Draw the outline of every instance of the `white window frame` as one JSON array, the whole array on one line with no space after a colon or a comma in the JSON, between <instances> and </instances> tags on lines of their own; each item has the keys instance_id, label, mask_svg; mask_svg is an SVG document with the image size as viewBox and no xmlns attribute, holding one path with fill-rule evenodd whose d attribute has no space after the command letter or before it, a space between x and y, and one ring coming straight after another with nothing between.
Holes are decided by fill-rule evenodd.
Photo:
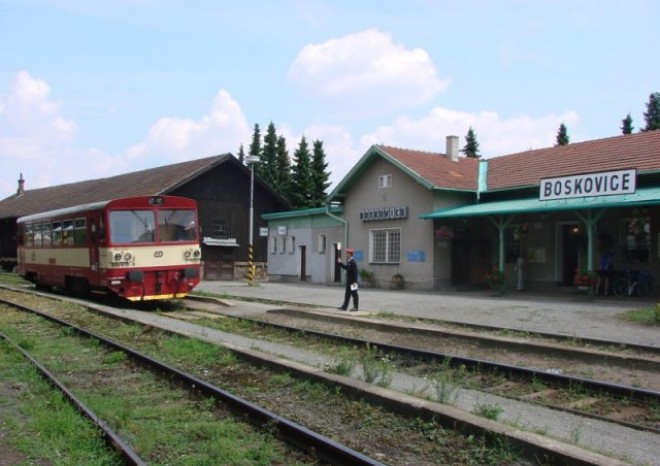
<instances>
[{"instance_id":1,"label":"white window frame","mask_svg":"<svg viewBox=\"0 0 660 466\"><path fill-rule=\"evenodd\" d=\"M271 239L271 248L270 253L272 254L276 254L277 252L277 238L276 236L272 236Z\"/></svg>"},{"instance_id":2,"label":"white window frame","mask_svg":"<svg viewBox=\"0 0 660 466\"><path fill-rule=\"evenodd\" d=\"M382 228L369 230L369 263L392 264L401 264L401 228ZM376 239L374 238L384 234L385 237L383 257L376 253Z\"/></svg>"},{"instance_id":3,"label":"white window frame","mask_svg":"<svg viewBox=\"0 0 660 466\"><path fill-rule=\"evenodd\" d=\"M319 254L325 254L327 249L327 235L325 234L319 234L318 237L317 250Z\"/></svg>"},{"instance_id":4,"label":"white window frame","mask_svg":"<svg viewBox=\"0 0 660 466\"><path fill-rule=\"evenodd\" d=\"M388 174L384 175L380 175L378 178L378 188L390 188L392 185L392 176L391 174Z\"/></svg>"}]
</instances>

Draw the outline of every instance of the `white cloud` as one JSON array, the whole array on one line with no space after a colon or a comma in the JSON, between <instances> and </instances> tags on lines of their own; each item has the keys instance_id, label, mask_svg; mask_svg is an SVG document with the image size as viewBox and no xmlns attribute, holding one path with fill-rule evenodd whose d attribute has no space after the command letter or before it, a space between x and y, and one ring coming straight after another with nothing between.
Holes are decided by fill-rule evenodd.
<instances>
[{"instance_id":1,"label":"white cloud","mask_svg":"<svg viewBox=\"0 0 660 466\"><path fill-rule=\"evenodd\" d=\"M150 129L144 141L127 149L127 158L132 159L155 157L164 163L172 161L180 161L209 156L229 152L236 154L241 143L250 139L250 129L245 117L239 105L226 90L221 89L215 97L209 112L198 120L194 120L171 117L164 117L157 121Z\"/></svg>"},{"instance_id":2,"label":"white cloud","mask_svg":"<svg viewBox=\"0 0 660 466\"><path fill-rule=\"evenodd\" d=\"M551 114L536 118L528 116L522 116L503 119L496 112L486 111L471 113L436 107L427 115L416 120L402 116L389 125L381 126L371 133L362 136L360 145L368 147L374 144L380 144L410 148L435 152L445 152L446 136L451 135L459 136L460 140L459 147L463 147L468 129L472 127L476 135L482 157L486 158L555 145L557 129L562 122L566 124L570 131L570 125L579 123L579 117L573 110L560 115Z\"/></svg>"},{"instance_id":3,"label":"white cloud","mask_svg":"<svg viewBox=\"0 0 660 466\"><path fill-rule=\"evenodd\" d=\"M447 88L449 82L438 79L435 67L426 51L420 48L408 49L402 45L394 43L389 35L374 29L368 30L331 40L319 44L306 45L299 53L290 68L289 75L293 84L312 96L324 99L338 108L350 106L349 114L372 114L403 107L413 107L430 102L437 94Z\"/></svg>"}]
</instances>

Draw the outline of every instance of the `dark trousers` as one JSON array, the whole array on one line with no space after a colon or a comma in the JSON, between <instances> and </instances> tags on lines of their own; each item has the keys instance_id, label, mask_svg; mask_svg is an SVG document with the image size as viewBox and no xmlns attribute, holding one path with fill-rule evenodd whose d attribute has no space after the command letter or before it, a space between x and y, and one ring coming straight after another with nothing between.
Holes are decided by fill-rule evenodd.
<instances>
[{"instance_id":1,"label":"dark trousers","mask_svg":"<svg viewBox=\"0 0 660 466\"><path fill-rule=\"evenodd\" d=\"M352 295L353 303L353 308L357 310L358 309L359 299L358 294L358 290L352 290L350 289L350 285L347 284L346 288L345 289L345 293L344 302L342 306L343 309L347 309L351 297Z\"/></svg>"}]
</instances>

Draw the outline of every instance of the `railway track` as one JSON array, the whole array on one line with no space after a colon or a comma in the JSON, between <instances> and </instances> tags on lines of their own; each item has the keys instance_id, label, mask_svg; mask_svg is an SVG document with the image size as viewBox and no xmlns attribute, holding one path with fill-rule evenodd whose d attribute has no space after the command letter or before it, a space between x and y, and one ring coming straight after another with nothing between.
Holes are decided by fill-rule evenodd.
<instances>
[{"instance_id":1,"label":"railway track","mask_svg":"<svg viewBox=\"0 0 660 466\"><path fill-rule=\"evenodd\" d=\"M588 341L589 349L577 346L573 339L570 345L531 341L528 334L524 340L503 338L452 330L371 321L367 319L350 319L318 312L282 309L269 312L265 318L241 318L259 326L291 333L297 332L342 345L350 345L379 350L372 355L376 359L386 359L399 371L417 375L429 370L430 365L437 364L453 369L452 382L484 391L634 428L660 434L660 360L658 348L637 346L620 353L593 348L598 342ZM649 388L563 373L564 369L531 368L526 364L496 361L503 347L507 353L507 359L529 363L531 358L542 355L543 363L547 365L547 355L553 355L552 366L560 366L559 358L573 366L588 365L594 373L618 374L622 371L629 371L628 378L651 387ZM491 359L469 357L465 355L476 348ZM457 349L464 346L470 348L458 354ZM442 348L452 348L454 352L444 352ZM368 329L369 337L364 336ZM599 343L609 347L606 342Z\"/></svg>"},{"instance_id":2,"label":"railway track","mask_svg":"<svg viewBox=\"0 0 660 466\"><path fill-rule=\"evenodd\" d=\"M208 415L209 407L208 396L218 401L237 417L247 419L266 434L273 431L288 445L285 457L303 464L317 464L320 459L328 464L383 465L380 461L368 457L201 379L120 343L30 307L4 301L5 304L46 319L54 325L39 324L36 319L17 325L14 329L20 334L28 329L47 339L59 338L69 340L60 344L66 350L59 354L50 354L46 361L39 361L4 333L0 335L36 367L40 373L101 430L108 444L117 449L128 465L159 464L155 460L156 452L152 452L150 460L142 459L122 436L136 439L150 427L141 425L127 432L126 424L140 424L138 417L123 420L120 434L111 427L112 419L104 419L87 406L83 398L93 399L105 393L121 393L124 403L137 410L140 403L144 403L143 394L147 392L151 402L158 400L180 400L187 411L197 411L196 416L204 417ZM78 364L71 364L76 347L86 348L82 352L92 353L97 346L76 342L81 336L102 344L105 348L98 350L99 355L77 368ZM187 452L170 452L165 463L182 461ZM53 364L60 369L49 369L45 366L54 359L67 360L66 367L61 364ZM208 445L188 445L186 449L199 449L208 452ZM221 417L212 416L206 422L221 422ZM121 363L106 365L108 357ZM165 415L182 414L168 409ZM302 450L304 455L290 453L296 449ZM126 392L126 384L130 379L130 391ZM131 361L125 364L123 354ZM131 398L130 393L135 394L136 399ZM206 458L203 462L207 462L213 458ZM75 332L76 336L71 336L71 331ZM185 422L193 422L188 417ZM105 415L114 418L109 412ZM155 380L151 374L157 374ZM163 455L162 449L157 455Z\"/></svg>"},{"instance_id":3,"label":"railway track","mask_svg":"<svg viewBox=\"0 0 660 466\"><path fill-rule=\"evenodd\" d=\"M475 417L463 412L458 412L450 407L438 407L436 403L426 403L418 398L394 393L388 396L383 394L382 390L369 388L367 384L359 383L350 388L341 388L349 394L352 390L361 397L368 398L374 402L388 406L397 411L407 411L420 418L427 419L435 419L442 424L452 426L470 434L489 432L493 435L506 439L520 449L537 458L531 464L578 464L582 465L593 464L630 464L587 451L581 448L560 442L557 447L551 446L553 442L544 435L539 435L529 432L521 432L517 427L511 428L505 428L486 419L481 422L475 421ZM345 383L345 378L318 374L318 370L312 370L306 377L330 379L335 384ZM199 331L208 335L210 330ZM198 318L204 313L199 313ZM124 316L124 312L118 314Z\"/></svg>"}]
</instances>

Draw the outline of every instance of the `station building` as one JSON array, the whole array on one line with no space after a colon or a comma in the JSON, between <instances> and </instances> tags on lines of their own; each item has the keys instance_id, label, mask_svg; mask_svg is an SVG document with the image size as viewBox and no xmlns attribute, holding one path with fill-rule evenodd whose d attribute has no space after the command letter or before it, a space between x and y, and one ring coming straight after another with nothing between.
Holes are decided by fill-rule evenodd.
<instances>
[{"instance_id":1,"label":"station building","mask_svg":"<svg viewBox=\"0 0 660 466\"><path fill-rule=\"evenodd\" d=\"M456 290L484 287L493 268L503 271L511 289L515 287L519 263L525 290L551 290L576 287L576 276L595 275L601 254L607 250L613 254L615 271L646 270L660 278L660 131L651 131L516 153L483 160L459 156L458 136L447 136L444 152L429 152L378 145L372 146L329 195L325 209L283 212L261 216L268 222L269 250L267 260L271 279L309 281L330 284L340 281L336 265L343 244L354 249L359 267L373 277L372 286L389 287L394 278L403 278L405 288L419 290Z\"/></svg>"}]
</instances>

